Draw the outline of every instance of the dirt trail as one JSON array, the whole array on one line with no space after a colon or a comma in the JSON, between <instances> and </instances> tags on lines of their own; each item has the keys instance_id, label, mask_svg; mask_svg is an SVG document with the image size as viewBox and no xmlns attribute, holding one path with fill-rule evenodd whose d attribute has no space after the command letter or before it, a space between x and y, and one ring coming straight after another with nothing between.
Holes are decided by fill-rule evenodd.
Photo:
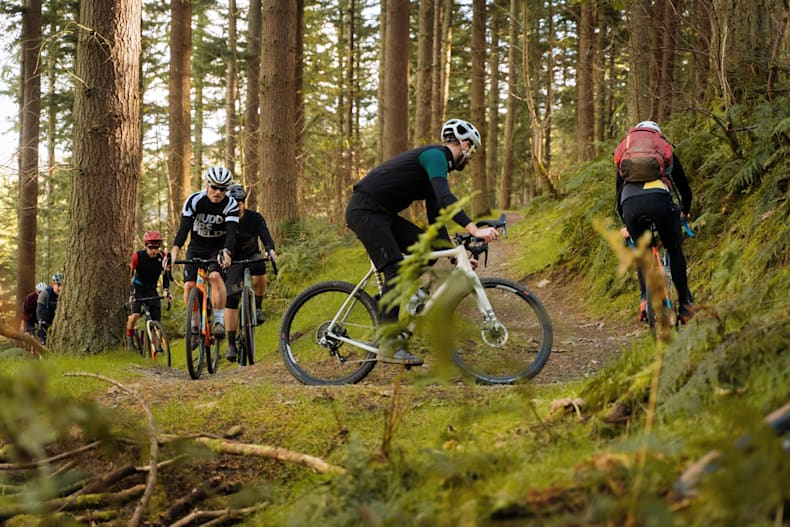
<instances>
[{"instance_id":1,"label":"dirt trail","mask_svg":"<svg viewBox=\"0 0 790 527\"><path fill-rule=\"evenodd\" d=\"M638 323L630 321L618 324L591 317L580 303L578 296L581 280L547 276L515 277L509 264L518 248L515 241L501 237L492 247L488 267L481 270L481 275L500 276L524 283L535 293L547 309L554 328L554 339L551 357L543 370L532 382L541 384L558 383L583 378L599 370L618 355L635 333L641 330ZM185 370L170 370L160 367L134 366L145 375L133 384L145 393L162 397L192 397L209 390L220 390L228 384L255 384L266 382L282 386L302 386L288 372L279 357L275 342L257 351L267 357L262 362L246 368L240 368L221 359L219 372L215 375L204 374L198 382L191 381ZM370 385L387 384L394 378L399 366L379 364L361 384ZM508 213L509 224L514 224L522 219L517 213ZM266 322L279 324L279 319Z\"/></svg>"}]
</instances>

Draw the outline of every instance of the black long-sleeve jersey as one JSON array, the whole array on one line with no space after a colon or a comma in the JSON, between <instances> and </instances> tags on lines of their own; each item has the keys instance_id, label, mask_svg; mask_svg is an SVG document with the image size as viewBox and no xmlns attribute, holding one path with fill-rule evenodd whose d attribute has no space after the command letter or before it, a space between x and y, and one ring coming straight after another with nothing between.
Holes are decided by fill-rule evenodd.
<instances>
[{"instance_id":1,"label":"black long-sleeve jersey","mask_svg":"<svg viewBox=\"0 0 790 527\"><path fill-rule=\"evenodd\" d=\"M227 195L218 203L212 203L208 197L207 192L203 190L188 197L183 206L180 226L173 243L174 246L182 247L191 232L190 245L208 249L226 248L232 253L236 242L239 217L239 208L236 200Z\"/></svg>"},{"instance_id":2,"label":"black long-sleeve jersey","mask_svg":"<svg viewBox=\"0 0 790 527\"><path fill-rule=\"evenodd\" d=\"M429 223L433 223L438 216L440 209L458 201L449 188L448 177L449 172L455 169L451 150L442 145L428 145L405 152L371 169L366 176L354 185L354 190L368 196L387 211L396 214L410 206L415 201L424 200ZM460 211L452 219L464 228L471 220L464 211Z\"/></svg>"},{"instance_id":3,"label":"black long-sleeve jersey","mask_svg":"<svg viewBox=\"0 0 790 527\"><path fill-rule=\"evenodd\" d=\"M245 209L244 213L239 221L235 250L233 253L235 259L246 259L256 254L260 253L259 240L263 243L264 247L267 252L275 249L275 244L268 229L266 222L262 215L255 210Z\"/></svg>"}]
</instances>

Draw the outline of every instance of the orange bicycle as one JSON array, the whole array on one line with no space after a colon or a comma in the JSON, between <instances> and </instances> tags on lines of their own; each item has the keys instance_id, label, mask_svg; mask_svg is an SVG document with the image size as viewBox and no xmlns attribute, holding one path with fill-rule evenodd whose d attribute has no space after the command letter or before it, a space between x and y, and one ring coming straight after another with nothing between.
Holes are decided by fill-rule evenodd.
<instances>
[{"instance_id":1,"label":"orange bicycle","mask_svg":"<svg viewBox=\"0 0 790 527\"><path fill-rule=\"evenodd\" d=\"M218 369L220 346L220 340L212 335L211 325L212 318L211 286L208 276L208 266L216 261L212 259L205 259L195 258L190 260L176 260L175 264L196 264L198 268L195 287L190 291L186 306L185 329L185 345L188 370L191 378L196 380L200 377L205 366L210 374L216 373Z\"/></svg>"}]
</instances>

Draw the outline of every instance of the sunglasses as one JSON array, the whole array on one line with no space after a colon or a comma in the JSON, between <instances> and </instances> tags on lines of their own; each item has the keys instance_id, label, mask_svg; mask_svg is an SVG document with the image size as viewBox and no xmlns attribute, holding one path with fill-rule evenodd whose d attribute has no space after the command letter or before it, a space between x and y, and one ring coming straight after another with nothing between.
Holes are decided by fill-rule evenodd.
<instances>
[{"instance_id":1,"label":"sunglasses","mask_svg":"<svg viewBox=\"0 0 790 527\"><path fill-rule=\"evenodd\" d=\"M229 187L215 185L213 184L209 184L210 188L216 191L225 192L227 192L228 188Z\"/></svg>"},{"instance_id":2,"label":"sunglasses","mask_svg":"<svg viewBox=\"0 0 790 527\"><path fill-rule=\"evenodd\" d=\"M157 244L157 245L150 244L145 246L147 247L145 248L153 250L157 250L161 248L161 245Z\"/></svg>"}]
</instances>

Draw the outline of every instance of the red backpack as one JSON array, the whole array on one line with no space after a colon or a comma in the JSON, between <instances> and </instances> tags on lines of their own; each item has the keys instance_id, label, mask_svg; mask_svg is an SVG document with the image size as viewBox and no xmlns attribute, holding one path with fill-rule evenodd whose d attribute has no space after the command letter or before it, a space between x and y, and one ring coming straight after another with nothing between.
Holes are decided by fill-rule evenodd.
<instances>
[{"instance_id":1,"label":"red backpack","mask_svg":"<svg viewBox=\"0 0 790 527\"><path fill-rule=\"evenodd\" d=\"M660 132L648 127L635 127L630 130L627 136L623 139L614 152L614 161L622 178L627 182L640 182L656 180L670 173L672 166L672 146Z\"/></svg>"}]
</instances>

